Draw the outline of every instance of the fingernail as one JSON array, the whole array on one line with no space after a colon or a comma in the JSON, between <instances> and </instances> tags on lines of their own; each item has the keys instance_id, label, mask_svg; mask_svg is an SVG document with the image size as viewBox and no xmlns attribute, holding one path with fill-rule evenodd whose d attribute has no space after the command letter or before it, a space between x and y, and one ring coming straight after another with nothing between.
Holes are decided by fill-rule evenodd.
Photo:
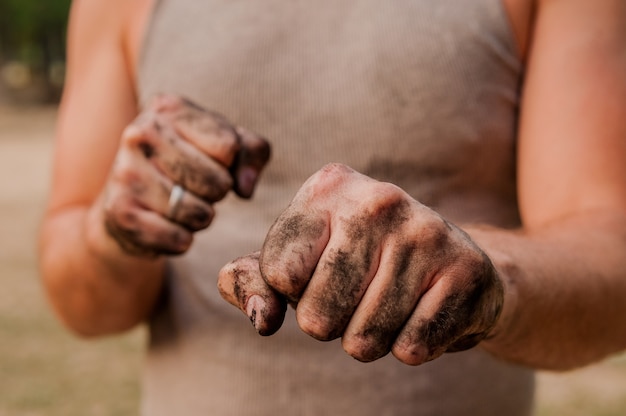
<instances>
[{"instance_id":1,"label":"fingernail","mask_svg":"<svg viewBox=\"0 0 626 416\"><path fill-rule=\"evenodd\" d=\"M243 167L238 171L237 182L238 186L241 193L248 196L252 194L257 177L257 173L255 169L248 167Z\"/></svg>"},{"instance_id":2,"label":"fingernail","mask_svg":"<svg viewBox=\"0 0 626 416\"><path fill-rule=\"evenodd\" d=\"M252 295L248 300L246 307L246 312L252 324L259 333L263 328L263 312L266 306L266 304L262 297L258 295Z\"/></svg>"}]
</instances>

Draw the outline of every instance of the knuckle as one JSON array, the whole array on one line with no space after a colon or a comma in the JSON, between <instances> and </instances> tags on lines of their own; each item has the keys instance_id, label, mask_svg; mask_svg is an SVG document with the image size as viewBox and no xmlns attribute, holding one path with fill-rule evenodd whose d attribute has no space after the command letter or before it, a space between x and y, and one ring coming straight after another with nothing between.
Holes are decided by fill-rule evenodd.
<instances>
[{"instance_id":1,"label":"knuckle","mask_svg":"<svg viewBox=\"0 0 626 416\"><path fill-rule=\"evenodd\" d=\"M326 193L341 186L355 171L345 165L338 163L330 163L323 167L311 176L309 183L315 193Z\"/></svg>"},{"instance_id":2,"label":"knuckle","mask_svg":"<svg viewBox=\"0 0 626 416\"><path fill-rule=\"evenodd\" d=\"M359 228L366 227L365 233L381 236L394 234L399 237L401 235L414 235L409 232L412 222L412 205L414 202L402 191L393 185L379 182L372 182L368 187L367 192L361 192L358 194L359 200L355 202L354 216L350 217L349 222L355 225L361 224Z\"/></svg>"},{"instance_id":3,"label":"knuckle","mask_svg":"<svg viewBox=\"0 0 626 416\"><path fill-rule=\"evenodd\" d=\"M463 267L471 273L478 276L483 278L487 277L491 277L492 273L492 268L489 260L486 255L481 252L477 250L470 249L465 251L462 261Z\"/></svg>"},{"instance_id":4,"label":"knuckle","mask_svg":"<svg viewBox=\"0 0 626 416\"><path fill-rule=\"evenodd\" d=\"M186 105L194 104L191 101L187 100L180 96L176 94L166 93L158 94L151 100L149 107L155 111L160 112L166 112L178 110Z\"/></svg>"},{"instance_id":5,"label":"knuckle","mask_svg":"<svg viewBox=\"0 0 626 416\"><path fill-rule=\"evenodd\" d=\"M450 231L450 227L447 222L437 215L428 215L417 223L418 228L415 234L419 240L421 246L427 250L444 253L451 244Z\"/></svg>"},{"instance_id":6,"label":"knuckle","mask_svg":"<svg viewBox=\"0 0 626 416\"><path fill-rule=\"evenodd\" d=\"M125 161L120 162L122 163L117 163L112 173L112 178L117 182L126 185L136 183L141 181L142 177L136 166L132 164Z\"/></svg>"},{"instance_id":7,"label":"knuckle","mask_svg":"<svg viewBox=\"0 0 626 416\"><path fill-rule=\"evenodd\" d=\"M210 153L214 155L226 165L231 165L242 148L240 139L233 127L229 125L226 121L215 120L212 116L208 115L195 123L194 129L204 136L208 143L210 143Z\"/></svg>"},{"instance_id":8,"label":"knuckle","mask_svg":"<svg viewBox=\"0 0 626 416\"><path fill-rule=\"evenodd\" d=\"M154 141L154 129L158 130L158 124L156 118L151 113L142 113L125 128L122 133L121 140L123 145L136 146L142 143L148 143Z\"/></svg>"},{"instance_id":9,"label":"knuckle","mask_svg":"<svg viewBox=\"0 0 626 416\"><path fill-rule=\"evenodd\" d=\"M223 121L217 120L215 123L216 125L214 134L220 139L220 143L223 143L225 150L229 150L234 153L238 151L241 147L240 138L236 131L232 126L227 123Z\"/></svg>"},{"instance_id":10,"label":"knuckle","mask_svg":"<svg viewBox=\"0 0 626 416\"><path fill-rule=\"evenodd\" d=\"M395 218L408 219L408 209L410 204L410 200L406 194L399 188L393 184L381 182L373 182L368 185L368 192L364 192L360 195L361 199L359 204L363 206L363 211L376 218Z\"/></svg>"}]
</instances>

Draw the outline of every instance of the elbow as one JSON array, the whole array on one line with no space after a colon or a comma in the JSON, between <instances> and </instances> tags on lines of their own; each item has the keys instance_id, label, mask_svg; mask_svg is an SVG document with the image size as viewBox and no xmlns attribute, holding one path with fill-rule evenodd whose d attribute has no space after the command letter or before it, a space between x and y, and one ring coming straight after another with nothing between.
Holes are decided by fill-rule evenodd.
<instances>
[{"instance_id":1,"label":"elbow","mask_svg":"<svg viewBox=\"0 0 626 416\"><path fill-rule=\"evenodd\" d=\"M42 278L44 287L49 303L54 314L67 330L78 338L87 339L92 339L119 334L133 329L144 321L144 317L129 311L110 299L99 297L86 285L79 285L60 282L44 274Z\"/></svg>"},{"instance_id":2,"label":"elbow","mask_svg":"<svg viewBox=\"0 0 626 416\"><path fill-rule=\"evenodd\" d=\"M91 321L87 322L78 319L74 320L64 317L60 317L61 320L68 331L78 338L85 340L92 340L109 336L117 335L129 331L138 325L134 323L120 323L110 324Z\"/></svg>"},{"instance_id":3,"label":"elbow","mask_svg":"<svg viewBox=\"0 0 626 416\"><path fill-rule=\"evenodd\" d=\"M106 308L98 308L97 305L90 305L82 307L74 304L64 302L62 303L52 300L52 306L56 316L68 332L81 339L88 340L96 339L120 334L132 330L143 322L143 320L130 317L114 316L117 314L111 314L107 313Z\"/></svg>"}]
</instances>

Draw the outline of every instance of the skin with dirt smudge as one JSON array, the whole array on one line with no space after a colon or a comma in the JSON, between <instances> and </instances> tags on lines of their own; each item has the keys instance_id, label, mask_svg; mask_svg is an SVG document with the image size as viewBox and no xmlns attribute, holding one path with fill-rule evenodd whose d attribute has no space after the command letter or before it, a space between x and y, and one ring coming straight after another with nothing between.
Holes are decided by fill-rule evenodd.
<instances>
[{"instance_id":1,"label":"skin with dirt smudge","mask_svg":"<svg viewBox=\"0 0 626 416\"><path fill-rule=\"evenodd\" d=\"M243 128L233 125L221 115L206 110L182 97L163 95L156 98L150 105L125 131L103 197L103 216L106 230L126 253L136 256L153 257L163 254L180 254L188 249L193 239L193 233L209 226L214 216L213 204L221 200L231 189L245 199L252 195L257 180L270 155L269 144L261 137ZM180 185L185 191L178 207L173 213L169 212L169 197L174 185Z\"/></svg>"},{"instance_id":2,"label":"skin with dirt smudge","mask_svg":"<svg viewBox=\"0 0 626 416\"><path fill-rule=\"evenodd\" d=\"M498 275L490 260L465 233L430 209L411 198L395 185L378 182L343 165L333 164L323 168L308 180L269 231L259 257L251 256L236 260L221 270L219 284L220 290L225 299L249 315L254 311L254 324L259 332L272 333L278 329L274 325L283 319L263 322L263 316L280 314L287 298L294 305L299 326L305 333L319 340L330 340L341 337L345 351L359 361L373 361L391 352L402 362L415 365L434 359L444 353L471 348L487 336L497 321L503 302L503 288ZM256 289L260 291L260 300L251 309L247 303Z\"/></svg>"},{"instance_id":3,"label":"skin with dirt smudge","mask_svg":"<svg viewBox=\"0 0 626 416\"><path fill-rule=\"evenodd\" d=\"M253 326L258 330L259 334L264 336L271 335L281 327L284 318L287 302L264 283L262 279L258 279L254 269L258 269L259 251L248 256L239 259L235 262L231 263L233 267L227 272L233 276L233 285L227 289L218 284L219 291L229 302L238 304L245 305L247 314ZM276 308L264 308L258 306L270 302L275 299L279 300Z\"/></svg>"}]
</instances>

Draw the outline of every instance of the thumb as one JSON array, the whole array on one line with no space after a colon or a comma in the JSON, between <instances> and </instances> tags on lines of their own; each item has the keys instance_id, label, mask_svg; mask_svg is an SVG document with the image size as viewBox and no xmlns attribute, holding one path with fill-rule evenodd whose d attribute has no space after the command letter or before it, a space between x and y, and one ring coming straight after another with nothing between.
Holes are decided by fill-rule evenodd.
<instances>
[{"instance_id":1,"label":"thumb","mask_svg":"<svg viewBox=\"0 0 626 416\"><path fill-rule=\"evenodd\" d=\"M225 300L245 313L248 317L259 334L265 336L274 334L282 325L285 316L287 301L266 284L262 277L259 267L259 251L248 255L234 260L226 265L220 270L218 280L218 288L221 295Z\"/></svg>"},{"instance_id":2,"label":"thumb","mask_svg":"<svg viewBox=\"0 0 626 416\"><path fill-rule=\"evenodd\" d=\"M252 195L261 172L269 160L271 151L270 146L267 140L248 130L237 126L236 131L240 139L241 147L233 163L230 168L231 173L234 179L234 191L240 196L244 198L250 198Z\"/></svg>"}]
</instances>

